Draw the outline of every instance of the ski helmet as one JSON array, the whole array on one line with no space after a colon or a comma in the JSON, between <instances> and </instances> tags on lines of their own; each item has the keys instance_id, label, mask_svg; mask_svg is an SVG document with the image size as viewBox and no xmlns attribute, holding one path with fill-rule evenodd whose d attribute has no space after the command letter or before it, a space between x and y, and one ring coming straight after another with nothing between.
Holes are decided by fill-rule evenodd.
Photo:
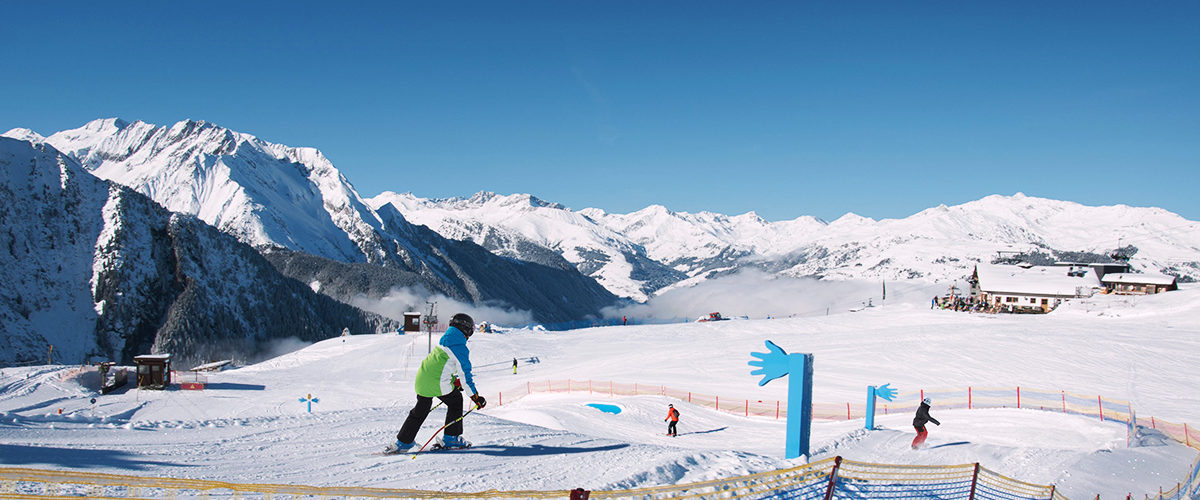
<instances>
[{"instance_id":1,"label":"ski helmet","mask_svg":"<svg viewBox=\"0 0 1200 500\"><path fill-rule=\"evenodd\" d=\"M464 313L457 313L449 320L449 326L457 329L463 333L465 337L470 337L474 332L474 321L470 316Z\"/></svg>"},{"instance_id":2,"label":"ski helmet","mask_svg":"<svg viewBox=\"0 0 1200 500\"><path fill-rule=\"evenodd\" d=\"M932 405L932 401L931 398L927 397L922 399L922 403L926 405Z\"/></svg>"}]
</instances>

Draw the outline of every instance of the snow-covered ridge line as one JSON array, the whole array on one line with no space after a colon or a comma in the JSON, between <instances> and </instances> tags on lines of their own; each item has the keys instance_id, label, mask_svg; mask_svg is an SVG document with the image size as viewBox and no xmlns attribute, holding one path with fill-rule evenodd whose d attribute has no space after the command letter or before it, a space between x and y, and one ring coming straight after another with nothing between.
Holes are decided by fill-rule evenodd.
<instances>
[{"instance_id":1,"label":"snow-covered ridge line","mask_svg":"<svg viewBox=\"0 0 1200 500\"><path fill-rule=\"evenodd\" d=\"M998 254L1011 255L1018 253L1063 260L1104 259L1120 246L1133 253L1132 265L1138 270L1170 273L1186 280L1200 279L1200 224L1158 208L1119 206L1096 207L1017 194L1010 196L994 195L959 205L934 207L902 219L875 220L850 213L831 222L808 216L770 223L753 213L731 216L707 212L692 214L654 205L630 214L611 214L593 207L577 211L548 204L515 204L495 201L521 199L530 195L501 196L485 192L467 198L425 200L410 193L385 192L366 201L374 207L392 204L410 220L430 227L452 238L514 242L500 250L521 259L521 247L535 245L558 253L617 294L639 300L741 269L757 269L781 275L830 279L917 279L935 282L960 279L970 274L975 264L991 262Z\"/></svg>"}]
</instances>

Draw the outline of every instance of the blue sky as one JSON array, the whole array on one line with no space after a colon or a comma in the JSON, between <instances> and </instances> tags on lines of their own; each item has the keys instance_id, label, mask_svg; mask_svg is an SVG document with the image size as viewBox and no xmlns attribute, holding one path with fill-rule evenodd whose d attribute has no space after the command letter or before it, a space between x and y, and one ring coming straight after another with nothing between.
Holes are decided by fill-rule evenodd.
<instances>
[{"instance_id":1,"label":"blue sky","mask_svg":"<svg viewBox=\"0 0 1200 500\"><path fill-rule=\"evenodd\" d=\"M365 197L389 190L429 197L467 196L479 190L530 194L577 209L596 207L623 214L657 203L682 212L758 213L771 221L810 215L832 220L849 211L874 218L902 218L929 207L1015 192L1094 205L1158 206L1200 220L1200 3L1196 2L550 2L6 2L0 5L0 128L27 127L45 135L110 116L167 125L187 118L205 120L276 143L320 148Z\"/></svg>"}]
</instances>

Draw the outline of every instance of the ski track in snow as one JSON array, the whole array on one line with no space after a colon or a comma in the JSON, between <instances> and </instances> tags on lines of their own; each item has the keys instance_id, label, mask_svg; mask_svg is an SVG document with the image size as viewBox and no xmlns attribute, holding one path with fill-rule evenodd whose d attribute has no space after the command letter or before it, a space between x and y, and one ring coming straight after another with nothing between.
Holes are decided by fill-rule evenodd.
<instances>
[{"instance_id":1,"label":"ski track in snow","mask_svg":"<svg viewBox=\"0 0 1200 500\"><path fill-rule=\"evenodd\" d=\"M902 390L1022 386L1131 400L1142 417L1153 415L1179 423L1200 421L1200 409L1187 394L1200 364L1200 287L1154 297L1100 297L1072 304L1046 316L985 316L927 310L916 302L861 312L790 319L600 328L561 332L517 330L473 336L470 345L477 383L491 404L463 420L472 448L417 455L373 456L393 439L413 400L412 379L427 342L423 336L367 335L334 338L259 364L208 375L206 391L126 390L100 397L84 376L63 375L77 367L0 368L0 465L228 481L360 486L467 492L501 490L622 489L693 482L791 467L805 461L782 459L785 421L724 413L658 395L608 397L602 390L516 396L529 383L564 380L653 384L725 398L785 399L786 378L760 388L747 363L769 338L791 352L815 353L814 403L862 403L866 386L887 383ZM927 449L909 450L914 433L910 413L879 414L876 431L863 430L863 420L815 422L812 433L814 460L836 455L873 463L948 465L976 463L1018 480L1055 485L1070 499L1144 494L1181 481L1197 452L1174 442L1127 448L1125 425L1087 417L1024 409L941 410L935 401ZM682 410L678 438L666 437L666 404ZM417 439L422 444L443 421L444 408L433 410ZM586 404L611 404L622 410L614 416ZM315 396L311 414L300 398ZM510 371L513 356L521 361L517 375Z\"/></svg>"}]
</instances>

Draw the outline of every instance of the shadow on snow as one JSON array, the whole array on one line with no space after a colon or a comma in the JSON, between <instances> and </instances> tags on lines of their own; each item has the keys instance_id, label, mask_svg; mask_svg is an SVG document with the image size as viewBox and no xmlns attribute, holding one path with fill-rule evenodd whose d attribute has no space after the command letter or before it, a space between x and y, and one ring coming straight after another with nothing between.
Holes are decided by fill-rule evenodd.
<instances>
[{"instance_id":1,"label":"shadow on snow","mask_svg":"<svg viewBox=\"0 0 1200 500\"><path fill-rule=\"evenodd\" d=\"M134 454L117 450L47 447L0 444L0 464L17 465L47 464L60 467L77 469L100 468L114 468L136 470L150 470L157 467L168 466L188 467L190 465L136 459Z\"/></svg>"}]
</instances>

